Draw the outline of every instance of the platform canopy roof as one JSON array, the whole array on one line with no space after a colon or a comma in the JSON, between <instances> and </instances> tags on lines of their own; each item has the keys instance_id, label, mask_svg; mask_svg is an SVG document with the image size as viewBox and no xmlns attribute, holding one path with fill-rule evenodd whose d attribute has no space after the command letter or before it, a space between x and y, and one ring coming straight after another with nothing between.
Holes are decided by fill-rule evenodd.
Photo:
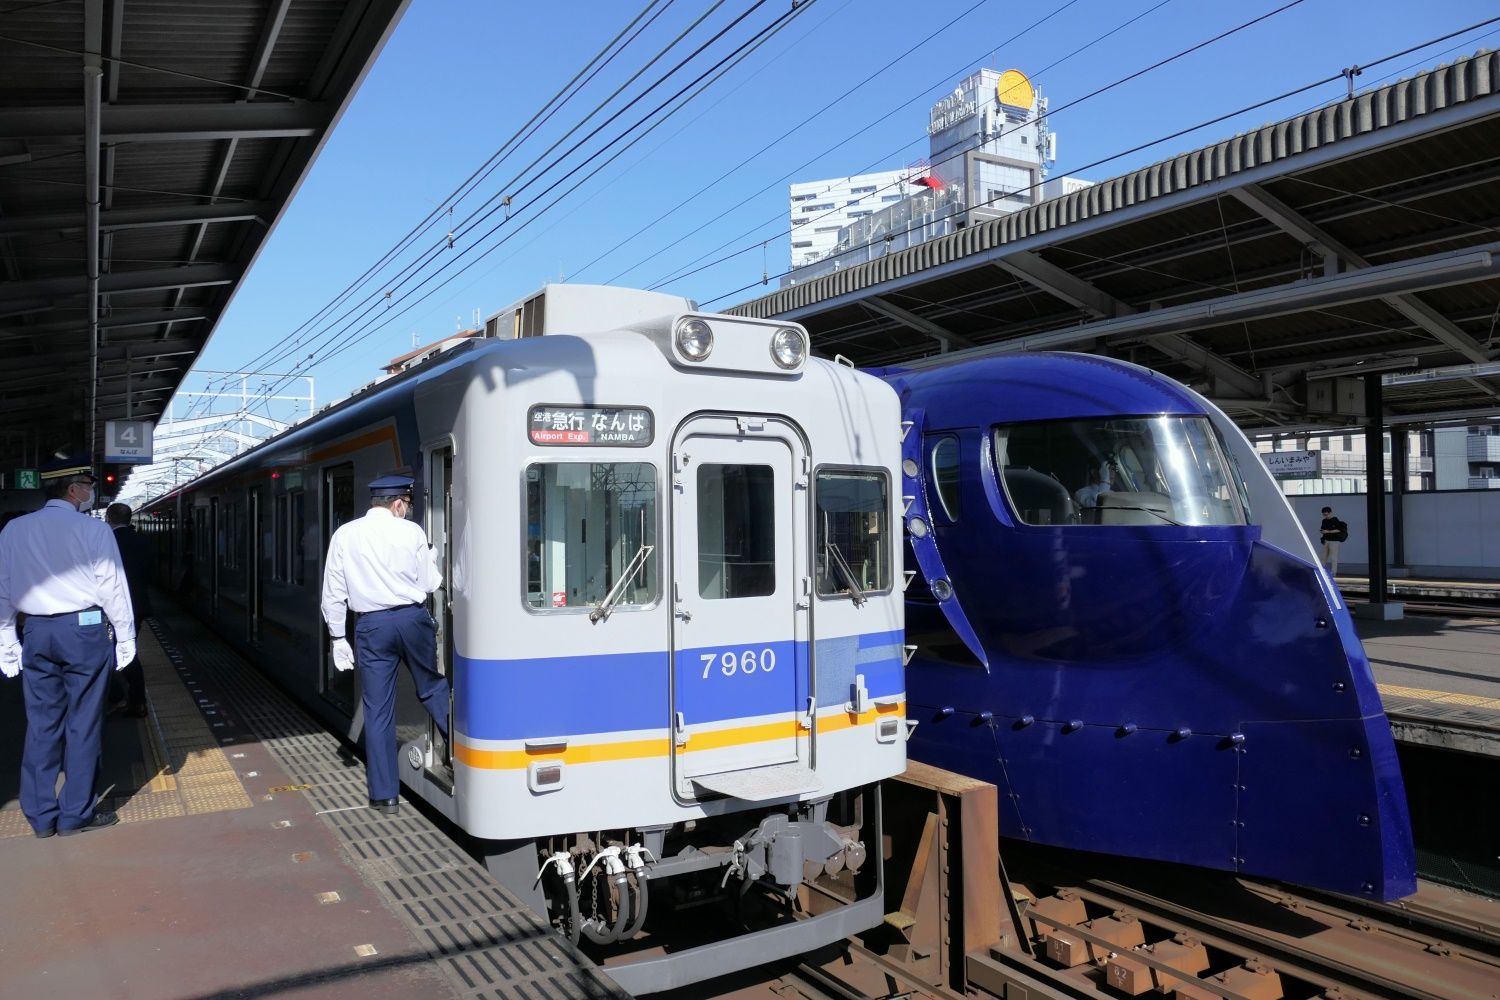
<instances>
[{"instance_id":1,"label":"platform canopy roof","mask_svg":"<svg viewBox=\"0 0 1500 1000\"><path fill-rule=\"evenodd\" d=\"M0 451L0 472L37 463L56 451L101 453L105 421L127 417L155 420L199 353L409 0L0 0Z\"/></svg>"},{"instance_id":2,"label":"platform canopy roof","mask_svg":"<svg viewBox=\"0 0 1500 1000\"><path fill-rule=\"evenodd\" d=\"M1500 228L1500 53L1482 53L1181 155L1003 217L776 291L730 310L747 316L792 318L808 326L819 354L843 354L859 365L930 364L988 353L1043 349L1094 351L1125 357L1205 390L1247 428L1299 430L1357 422L1359 388L1340 379L1387 371L1386 416L1396 422L1434 421L1500 413Z\"/></svg>"}]
</instances>

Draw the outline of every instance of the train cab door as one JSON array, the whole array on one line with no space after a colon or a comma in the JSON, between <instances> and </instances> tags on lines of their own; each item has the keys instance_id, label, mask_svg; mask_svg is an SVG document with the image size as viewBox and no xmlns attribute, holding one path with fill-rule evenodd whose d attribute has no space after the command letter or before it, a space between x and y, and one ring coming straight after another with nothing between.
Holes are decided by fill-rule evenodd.
<instances>
[{"instance_id":1,"label":"train cab door","mask_svg":"<svg viewBox=\"0 0 1500 1000\"><path fill-rule=\"evenodd\" d=\"M453 450L450 445L433 449L428 455L425 466L428 472L426 507L428 536L436 554L438 568L443 578L441 585L433 592L431 610L437 626L437 670L450 680L450 694L448 707L448 731L452 731L453 712L451 678L453 660L451 583L452 579L452 478ZM431 726L433 769L451 781L452 756L451 748L435 727Z\"/></svg>"},{"instance_id":2,"label":"train cab door","mask_svg":"<svg viewBox=\"0 0 1500 1000\"><path fill-rule=\"evenodd\" d=\"M770 417L716 416L693 419L679 431L672 454L672 605L674 772L677 795L686 798L720 794L757 802L799 794L818 788L812 765L809 565L806 549L809 490L805 447L796 429Z\"/></svg>"},{"instance_id":3,"label":"train cab door","mask_svg":"<svg viewBox=\"0 0 1500 1000\"><path fill-rule=\"evenodd\" d=\"M355 517L354 489L354 468L352 462L324 469L322 487L322 538L325 567L327 550L333 534L342 525ZM341 672L334 667L325 633L320 628L318 633L323 696L352 718L356 704L355 687L355 671ZM351 611L347 615L345 635L353 641L353 615Z\"/></svg>"}]
</instances>

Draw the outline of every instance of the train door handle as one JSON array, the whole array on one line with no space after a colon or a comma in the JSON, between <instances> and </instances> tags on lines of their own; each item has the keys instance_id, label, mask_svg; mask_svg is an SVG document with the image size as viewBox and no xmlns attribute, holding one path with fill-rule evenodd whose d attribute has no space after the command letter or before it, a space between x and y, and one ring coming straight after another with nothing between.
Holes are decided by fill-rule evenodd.
<instances>
[{"instance_id":1,"label":"train door handle","mask_svg":"<svg viewBox=\"0 0 1500 1000\"><path fill-rule=\"evenodd\" d=\"M674 616L686 624L692 620L692 613L687 609L683 608L679 608L674 611Z\"/></svg>"}]
</instances>

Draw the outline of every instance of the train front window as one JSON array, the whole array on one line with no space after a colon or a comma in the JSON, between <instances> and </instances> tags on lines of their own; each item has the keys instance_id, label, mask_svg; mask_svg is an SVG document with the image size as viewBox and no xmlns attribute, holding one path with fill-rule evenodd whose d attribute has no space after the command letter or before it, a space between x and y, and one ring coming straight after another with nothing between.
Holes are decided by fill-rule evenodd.
<instances>
[{"instance_id":1,"label":"train front window","mask_svg":"<svg viewBox=\"0 0 1500 1000\"><path fill-rule=\"evenodd\" d=\"M815 484L817 593L825 597L887 591L891 584L889 509L886 475L880 471L819 470Z\"/></svg>"},{"instance_id":2,"label":"train front window","mask_svg":"<svg viewBox=\"0 0 1500 1000\"><path fill-rule=\"evenodd\" d=\"M1203 416L1150 416L1043 421L997 427L995 431L996 472L1011 505L1021 521L1028 524L1143 525L1246 525L1247 517L1235 470L1212 424Z\"/></svg>"},{"instance_id":3,"label":"train front window","mask_svg":"<svg viewBox=\"0 0 1500 1000\"><path fill-rule=\"evenodd\" d=\"M527 606L533 609L595 608L607 601L612 609L652 604L659 592L659 566L657 534L657 472L649 463L549 463L532 465L526 471L527 521L524 551Z\"/></svg>"},{"instance_id":4,"label":"train front window","mask_svg":"<svg viewBox=\"0 0 1500 1000\"><path fill-rule=\"evenodd\" d=\"M697 466L698 509L697 513L699 582L700 596L708 600L769 596L776 591L774 470L770 465L706 464Z\"/></svg>"}]
</instances>

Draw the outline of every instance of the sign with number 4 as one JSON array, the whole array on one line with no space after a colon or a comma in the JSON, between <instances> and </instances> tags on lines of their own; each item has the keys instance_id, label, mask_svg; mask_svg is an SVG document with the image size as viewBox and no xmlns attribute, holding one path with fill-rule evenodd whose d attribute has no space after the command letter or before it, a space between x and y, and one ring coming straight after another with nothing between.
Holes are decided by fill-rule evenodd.
<instances>
[{"instance_id":1,"label":"sign with number 4","mask_svg":"<svg viewBox=\"0 0 1500 1000\"><path fill-rule=\"evenodd\" d=\"M150 464L152 460L154 424L144 421L106 421L104 462L118 464Z\"/></svg>"}]
</instances>

